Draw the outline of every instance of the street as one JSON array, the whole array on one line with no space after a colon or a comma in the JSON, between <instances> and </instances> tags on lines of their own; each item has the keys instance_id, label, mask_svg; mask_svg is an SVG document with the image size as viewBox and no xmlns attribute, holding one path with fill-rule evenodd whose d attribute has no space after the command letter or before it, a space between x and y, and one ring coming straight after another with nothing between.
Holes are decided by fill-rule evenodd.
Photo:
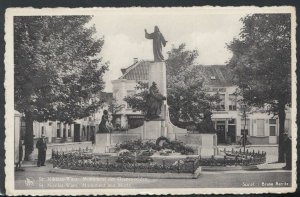
<instances>
[{"instance_id":1,"label":"street","mask_svg":"<svg viewBox=\"0 0 300 197\"><path fill-rule=\"evenodd\" d=\"M49 162L45 167L23 167L24 171L19 171L15 172L15 185L16 189L40 189L44 188L59 189L100 188L178 188L178 186L185 188L214 188L237 187L286 187L291 186L291 172L283 170L271 170L247 171L203 172L198 179L157 179L135 178L104 177L88 176L82 177L74 175L68 175L52 173L48 171L53 167Z\"/></svg>"}]
</instances>

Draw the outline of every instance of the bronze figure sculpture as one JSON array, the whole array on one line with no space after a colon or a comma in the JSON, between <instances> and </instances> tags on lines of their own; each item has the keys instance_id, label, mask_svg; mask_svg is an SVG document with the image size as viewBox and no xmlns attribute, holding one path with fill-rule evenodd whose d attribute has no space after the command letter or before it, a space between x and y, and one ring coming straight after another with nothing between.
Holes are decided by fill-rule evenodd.
<instances>
[{"instance_id":1,"label":"bronze figure sculpture","mask_svg":"<svg viewBox=\"0 0 300 197\"><path fill-rule=\"evenodd\" d=\"M166 100L166 97L162 95L159 91L155 82L153 82L151 87L149 89L149 93L147 97L146 104L147 105L146 120L151 120L155 119L160 118L161 111L161 107L163 103L164 100Z\"/></svg>"},{"instance_id":2,"label":"bronze figure sculpture","mask_svg":"<svg viewBox=\"0 0 300 197\"><path fill-rule=\"evenodd\" d=\"M159 30L158 26L155 26L154 31L154 32L149 34L145 28L145 38L154 40L153 41L153 48L154 60L155 62L159 62L164 61L164 58L162 52L162 46L164 46L165 47L167 42L162 34Z\"/></svg>"}]
</instances>

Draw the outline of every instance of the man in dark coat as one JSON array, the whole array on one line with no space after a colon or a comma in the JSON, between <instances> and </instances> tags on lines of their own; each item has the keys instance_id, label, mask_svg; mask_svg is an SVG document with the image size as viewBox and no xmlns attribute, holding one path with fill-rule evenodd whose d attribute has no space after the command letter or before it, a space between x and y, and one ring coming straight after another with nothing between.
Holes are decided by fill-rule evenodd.
<instances>
[{"instance_id":1,"label":"man in dark coat","mask_svg":"<svg viewBox=\"0 0 300 197\"><path fill-rule=\"evenodd\" d=\"M283 139L284 146L284 150L286 165L286 166L282 169L291 170L292 166L292 156L291 156L292 154L291 139L289 138L288 133L285 133L284 136L284 141Z\"/></svg>"},{"instance_id":2,"label":"man in dark coat","mask_svg":"<svg viewBox=\"0 0 300 197\"><path fill-rule=\"evenodd\" d=\"M37 165L38 167L43 166L45 166L45 162L46 156L47 145L46 140L44 135L42 133L41 139L40 137L36 144L36 148L38 149L38 160Z\"/></svg>"}]
</instances>

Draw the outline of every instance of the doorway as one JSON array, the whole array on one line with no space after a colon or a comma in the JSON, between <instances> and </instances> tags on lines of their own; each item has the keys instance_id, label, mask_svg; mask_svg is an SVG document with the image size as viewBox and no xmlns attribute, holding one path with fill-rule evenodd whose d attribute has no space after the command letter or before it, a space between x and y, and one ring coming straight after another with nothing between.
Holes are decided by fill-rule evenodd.
<instances>
[{"instance_id":1,"label":"doorway","mask_svg":"<svg viewBox=\"0 0 300 197\"><path fill-rule=\"evenodd\" d=\"M74 124L74 142L80 142L80 124Z\"/></svg>"},{"instance_id":2,"label":"doorway","mask_svg":"<svg viewBox=\"0 0 300 197\"><path fill-rule=\"evenodd\" d=\"M230 137L231 141L231 143L235 143L236 141L236 126L234 125L228 125L228 136Z\"/></svg>"},{"instance_id":3,"label":"doorway","mask_svg":"<svg viewBox=\"0 0 300 197\"><path fill-rule=\"evenodd\" d=\"M225 142L226 138L225 140L225 121L217 121L216 129L217 131L217 143L220 144L225 144L226 140Z\"/></svg>"}]
</instances>

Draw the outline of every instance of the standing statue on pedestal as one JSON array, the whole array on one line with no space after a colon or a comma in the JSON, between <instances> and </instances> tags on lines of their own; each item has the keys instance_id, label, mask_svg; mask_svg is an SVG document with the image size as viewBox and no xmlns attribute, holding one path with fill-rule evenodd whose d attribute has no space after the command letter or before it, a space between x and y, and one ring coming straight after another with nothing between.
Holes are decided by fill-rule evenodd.
<instances>
[{"instance_id":1,"label":"standing statue on pedestal","mask_svg":"<svg viewBox=\"0 0 300 197\"><path fill-rule=\"evenodd\" d=\"M99 125L99 129L98 133L110 133L109 129L108 129L106 124L107 124L108 121L109 123L109 119L108 112L109 111L105 110L104 109L101 121Z\"/></svg>"},{"instance_id":2,"label":"standing statue on pedestal","mask_svg":"<svg viewBox=\"0 0 300 197\"><path fill-rule=\"evenodd\" d=\"M148 39L152 39L153 41L153 48L154 60L155 62L159 62L164 61L164 58L162 54L162 44L165 48L165 46L167 42L164 38L162 34L159 30L158 26L155 26L154 28L154 32L150 34L146 32L148 31L145 28L145 37Z\"/></svg>"},{"instance_id":3,"label":"standing statue on pedestal","mask_svg":"<svg viewBox=\"0 0 300 197\"><path fill-rule=\"evenodd\" d=\"M147 106L146 119L147 121L152 120L158 118L160 118L161 111L161 107L163 103L164 100L166 100L166 96L165 98L159 91L155 82L153 82L151 87L149 89L149 93L147 96L146 104Z\"/></svg>"}]
</instances>

